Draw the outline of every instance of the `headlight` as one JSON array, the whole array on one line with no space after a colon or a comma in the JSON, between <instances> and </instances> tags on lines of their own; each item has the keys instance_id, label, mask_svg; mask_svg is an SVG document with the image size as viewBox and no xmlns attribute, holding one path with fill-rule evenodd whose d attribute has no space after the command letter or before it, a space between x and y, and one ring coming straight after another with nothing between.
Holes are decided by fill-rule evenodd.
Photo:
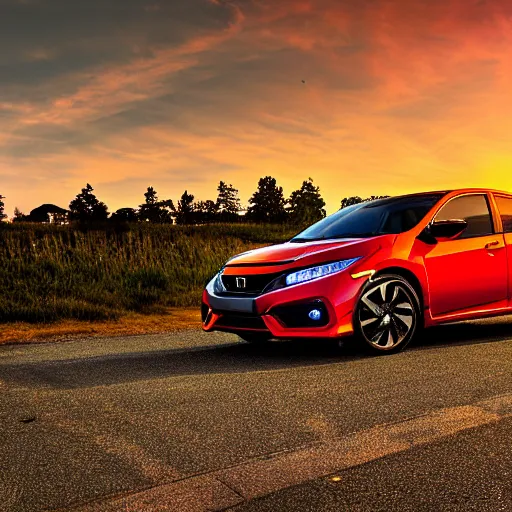
<instances>
[{"instance_id":1,"label":"headlight","mask_svg":"<svg viewBox=\"0 0 512 512\"><path fill-rule=\"evenodd\" d=\"M306 282L329 275L341 272L362 258L358 257L358 258L354 258L331 263L310 268L298 271L287 275L285 279L286 285L289 286Z\"/></svg>"},{"instance_id":2,"label":"headlight","mask_svg":"<svg viewBox=\"0 0 512 512\"><path fill-rule=\"evenodd\" d=\"M222 272L222 270L214 277L213 282L213 288L215 293L224 293L227 291L225 287L222 282L221 276Z\"/></svg>"}]
</instances>

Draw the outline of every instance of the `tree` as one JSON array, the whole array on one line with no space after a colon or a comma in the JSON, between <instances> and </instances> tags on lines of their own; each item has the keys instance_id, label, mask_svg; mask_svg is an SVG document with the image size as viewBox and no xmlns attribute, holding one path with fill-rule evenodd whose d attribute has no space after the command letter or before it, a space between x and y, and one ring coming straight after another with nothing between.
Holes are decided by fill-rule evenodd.
<instances>
[{"instance_id":1,"label":"tree","mask_svg":"<svg viewBox=\"0 0 512 512\"><path fill-rule=\"evenodd\" d=\"M0 222L8 216L4 213L4 210L5 206L3 200L5 197L1 195L0 196Z\"/></svg>"},{"instance_id":2,"label":"tree","mask_svg":"<svg viewBox=\"0 0 512 512\"><path fill-rule=\"evenodd\" d=\"M172 200L159 200L156 190L152 187L148 187L147 192L144 194L145 198L145 203L139 206L139 220L147 222L163 224L168 223L172 223L172 215L175 211L174 205Z\"/></svg>"},{"instance_id":3,"label":"tree","mask_svg":"<svg viewBox=\"0 0 512 512\"><path fill-rule=\"evenodd\" d=\"M193 200L194 200L194 196L190 194L189 195L186 189L178 203L178 207L176 216L176 220L177 224L191 224L195 223L195 214Z\"/></svg>"},{"instance_id":4,"label":"tree","mask_svg":"<svg viewBox=\"0 0 512 512\"><path fill-rule=\"evenodd\" d=\"M387 195L383 195L377 196L372 195L364 200L365 201L373 201L373 200L389 198L391 196Z\"/></svg>"},{"instance_id":5,"label":"tree","mask_svg":"<svg viewBox=\"0 0 512 512\"><path fill-rule=\"evenodd\" d=\"M210 216L212 220L216 220L215 219L218 213L218 208L216 202L212 200L206 200L204 203L205 212L206 212L208 216Z\"/></svg>"},{"instance_id":6,"label":"tree","mask_svg":"<svg viewBox=\"0 0 512 512\"><path fill-rule=\"evenodd\" d=\"M129 207L119 209L114 213L112 215L110 221L118 223L134 223L138 221L138 216L136 210Z\"/></svg>"},{"instance_id":7,"label":"tree","mask_svg":"<svg viewBox=\"0 0 512 512\"><path fill-rule=\"evenodd\" d=\"M88 224L107 221L108 216L108 208L106 204L98 200L95 194L93 194L93 187L88 183L70 204L69 207L70 212L69 216L71 220L77 221L81 223Z\"/></svg>"},{"instance_id":8,"label":"tree","mask_svg":"<svg viewBox=\"0 0 512 512\"><path fill-rule=\"evenodd\" d=\"M13 223L25 222L29 221L29 220L28 216L24 214L20 211L18 207L16 207L15 206L13 220L12 218Z\"/></svg>"},{"instance_id":9,"label":"tree","mask_svg":"<svg viewBox=\"0 0 512 512\"><path fill-rule=\"evenodd\" d=\"M364 201L360 196L350 196L352 197L347 197L342 199L340 209L346 208L346 207L361 203Z\"/></svg>"},{"instance_id":10,"label":"tree","mask_svg":"<svg viewBox=\"0 0 512 512\"><path fill-rule=\"evenodd\" d=\"M378 199L382 199L390 196L375 196L371 196L363 199L359 196L353 196L346 198L342 198L340 209L356 204L360 204L361 203Z\"/></svg>"},{"instance_id":11,"label":"tree","mask_svg":"<svg viewBox=\"0 0 512 512\"><path fill-rule=\"evenodd\" d=\"M288 201L290 214L292 222L299 224L304 224L318 221L326 216L325 206L325 202L320 194L319 187L314 185L312 178L307 179L309 180L303 182L301 188L293 192Z\"/></svg>"},{"instance_id":12,"label":"tree","mask_svg":"<svg viewBox=\"0 0 512 512\"><path fill-rule=\"evenodd\" d=\"M249 200L250 207L248 209L246 216L247 220L258 222L267 222L274 223L283 221L286 215L285 205L286 203L283 193L282 187L277 187L276 179L270 176L266 176L258 181L258 189Z\"/></svg>"},{"instance_id":13,"label":"tree","mask_svg":"<svg viewBox=\"0 0 512 512\"><path fill-rule=\"evenodd\" d=\"M145 203L149 205L153 205L157 203L158 202L158 198L156 190L152 187L148 187L146 193L144 193L145 199Z\"/></svg>"},{"instance_id":14,"label":"tree","mask_svg":"<svg viewBox=\"0 0 512 512\"><path fill-rule=\"evenodd\" d=\"M194 209L196 217L197 222L202 224L207 223L216 222L218 215L218 211L216 202L211 200L207 200L205 201L200 201L194 204Z\"/></svg>"},{"instance_id":15,"label":"tree","mask_svg":"<svg viewBox=\"0 0 512 512\"><path fill-rule=\"evenodd\" d=\"M218 188L218 196L216 204L218 213L222 221L231 221L238 220L238 213L241 209L241 205L238 196L238 190L234 188L231 184L227 185L224 181L220 181Z\"/></svg>"}]
</instances>

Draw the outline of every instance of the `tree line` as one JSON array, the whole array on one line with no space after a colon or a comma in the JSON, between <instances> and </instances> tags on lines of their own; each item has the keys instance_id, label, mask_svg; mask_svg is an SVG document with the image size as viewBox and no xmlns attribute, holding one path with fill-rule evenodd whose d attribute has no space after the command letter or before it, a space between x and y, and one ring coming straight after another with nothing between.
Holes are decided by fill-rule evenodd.
<instances>
[{"instance_id":1,"label":"tree line","mask_svg":"<svg viewBox=\"0 0 512 512\"><path fill-rule=\"evenodd\" d=\"M305 224L317 221L326 216L325 202L321 195L319 187L314 184L312 178L304 181L299 189L292 192L289 198L285 198L282 187L277 185L277 180L269 175L259 180L257 189L248 201L249 205L245 214L240 216L242 209L237 189L223 181L217 186L217 200L195 201L195 197L186 190L175 205L172 199L162 199L151 185L144 194L144 201L136 208L129 207L121 208L110 215L108 206L95 195L93 187L89 184L70 202L67 214L68 220L82 224L95 224L108 222L121 223L147 222L157 224L170 224L174 223L184 225L226 222L283 223ZM340 208L387 196L372 196L368 198L353 196L341 200ZM36 220L33 215L25 215L17 207L14 213L13 222L32 222ZM4 197L0 195L0 221L6 218L3 201Z\"/></svg>"}]
</instances>

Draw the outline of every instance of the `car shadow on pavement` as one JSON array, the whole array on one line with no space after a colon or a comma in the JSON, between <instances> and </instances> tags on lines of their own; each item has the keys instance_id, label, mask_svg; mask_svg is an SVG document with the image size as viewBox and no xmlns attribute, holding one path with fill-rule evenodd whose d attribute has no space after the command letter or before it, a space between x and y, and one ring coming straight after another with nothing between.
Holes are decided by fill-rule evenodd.
<instances>
[{"instance_id":1,"label":"car shadow on pavement","mask_svg":"<svg viewBox=\"0 0 512 512\"><path fill-rule=\"evenodd\" d=\"M463 344L472 344L485 343L503 340L512 339L512 316L475 321L460 322L442 325L423 330L411 344L408 349L424 349L445 346L451 346Z\"/></svg>"},{"instance_id":2,"label":"car shadow on pavement","mask_svg":"<svg viewBox=\"0 0 512 512\"><path fill-rule=\"evenodd\" d=\"M7 383L24 386L63 388L83 388L174 376L223 373L235 373L276 370L295 367L335 363L340 363L340 351L337 345L331 342L275 342L259 345L241 342L237 343L210 346L199 349L175 349L119 354L59 361L50 361L0 365L2 380ZM350 355L351 360L362 356Z\"/></svg>"},{"instance_id":3,"label":"car shadow on pavement","mask_svg":"<svg viewBox=\"0 0 512 512\"><path fill-rule=\"evenodd\" d=\"M275 370L347 362L367 357L348 339L342 349L336 343L323 340L287 341L262 344L235 343L190 349L175 349L130 353L57 361L0 365L1 378L5 383L20 386L57 388L62 389L85 388L176 376L237 373ZM461 323L436 327L423 331L408 350L429 349L447 347L459 344L472 344L490 342L508 338L512 333L512 319L491 323Z\"/></svg>"}]
</instances>

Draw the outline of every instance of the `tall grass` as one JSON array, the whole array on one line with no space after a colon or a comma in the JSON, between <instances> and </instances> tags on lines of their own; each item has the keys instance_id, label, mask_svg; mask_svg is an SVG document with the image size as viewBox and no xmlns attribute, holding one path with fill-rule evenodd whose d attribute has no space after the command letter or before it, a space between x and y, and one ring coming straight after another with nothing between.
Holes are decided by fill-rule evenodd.
<instances>
[{"instance_id":1,"label":"tall grass","mask_svg":"<svg viewBox=\"0 0 512 512\"><path fill-rule=\"evenodd\" d=\"M52 322L61 319L104 320L116 318L129 311L153 312L166 307L199 306L203 285L229 257L258 246L280 242L291 237L295 230L285 226L230 224L182 227L174 226L136 225L124 228L83 231L66 227L21 224L0 226L0 321Z\"/></svg>"}]
</instances>

